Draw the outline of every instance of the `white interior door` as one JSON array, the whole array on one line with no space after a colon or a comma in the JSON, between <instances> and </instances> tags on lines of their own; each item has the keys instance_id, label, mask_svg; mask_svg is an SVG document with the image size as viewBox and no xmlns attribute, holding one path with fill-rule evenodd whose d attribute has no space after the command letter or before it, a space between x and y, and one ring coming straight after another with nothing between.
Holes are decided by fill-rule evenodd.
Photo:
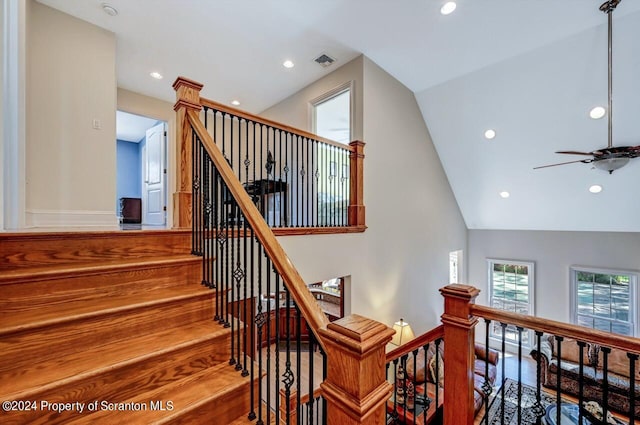
<instances>
[{"instance_id":1,"label":"white interior door","mask_svg":"<svg viewBox=\"0 0 640 425\"><path fill-rule=\"evenodd\" d=\"M146 131L146 145L143 151L142 159L143 163L143 179L142 202L142 210L143 214L142 223L146 225L156 225L161 226L166 224L166 204L165 200L166 188L166 163L165 159L166 137L165 123L161 123L151 128Z\"/></svg>"}]
</instances>

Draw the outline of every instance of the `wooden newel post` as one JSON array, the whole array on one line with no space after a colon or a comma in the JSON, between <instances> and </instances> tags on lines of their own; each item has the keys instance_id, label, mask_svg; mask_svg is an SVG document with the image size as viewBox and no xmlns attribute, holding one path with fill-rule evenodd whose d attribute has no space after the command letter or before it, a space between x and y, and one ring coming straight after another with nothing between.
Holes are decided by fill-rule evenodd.
<instances>
[{"instance_id":1,"label":"wooden newel post","mask_svg":"<svg viewBox=\"0 0 640 425\"><path fill-rule=\"evenodd\" d=\"M349 144L354 150L350 153L350 196L348 210L348 222L349 226L365 226L364 187L363 189L364 175L364 149L365 143L361 141L354 141Z\"/></svg>"},{"instance_id":2,"label":"wooden newel post","mask_svg":"<svg viewBox=\"0 0 640 425\"><path fill-rule=\"evenodd\" d=\"M173 228L191 228L192 200L192 142L191 137L192 131L186 117L186 111L191 110L199 111L202 107L200 103L200 91L204 85L182 77L178 77L172 86L176 92L176 102L174 106L176 113L177 168L176 191L173 195Z\"/></svg>"},{"instance_id":3,"label":"wooden newel post","mask_svg":"<svg viewBox=\"0 0 640 425\"><path fill-rule=\"evenodd\" d=\"M393 387L386 379L385 361L386 363L385 348L386 344L391 341L394 331L385 325L358 315L351 315L326 325L328 328L321 328L319 332L325 343L327 358L327 378L321 385L327 405L327 425L384 425L386 421L386 402L390 396Z\"/></svg>"},{"instance_id":4,"label":"wooden newel post","mask_svg":"<svg viewBox=\"0 0 640 425\"><path fill-rule=\"evenodd\" d=\"M472 286L457 284L451 284L439 290L444 298L444 313L441 317L444 328L444 339L446 347L445 356L446 367L444 374L445 387L444 396L444 425L472 425L474 421L474 364L475 326L478 320L471 315L471 307L480 291Z\"/></svg>"}]
</instances>

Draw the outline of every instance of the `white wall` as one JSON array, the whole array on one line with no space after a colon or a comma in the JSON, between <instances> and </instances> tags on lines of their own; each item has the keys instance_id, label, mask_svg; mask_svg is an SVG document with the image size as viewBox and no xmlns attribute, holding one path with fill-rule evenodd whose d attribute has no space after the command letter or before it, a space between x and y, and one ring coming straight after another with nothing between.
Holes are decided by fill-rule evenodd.
<instances>
[{"instance_id":1,"label":"white wall","mask_svg":"<svg viewBox=\"0 0 640 425\"><path fill-rule=\"evenodd\" d=\"M27 101L26 192L27 226L43 227L56 226L101 226L118 224L112 207L116 189L115 112L116 108L115 35L98 27L50 8L34 1L30 1L32 10L27 25ZM101 129L94 129L92 125L94 119L100 120Z\"/></svg>"},{"instance_id":2,"label":"white wall","mask_svg":"<svg viewBox=\"0 0 640 425\"><path fill-rule=\"evenodd\" d=\"M448 283L448 251L466 248L466 228L421 115L413 93L367 58L359 57L263 113L266 117L305 129L311 129L308 101L345 82L355 80L356 102L355 138L365 140L365 196L367 231L361 234L296 237L281 237L280 241L305 280L311 282L335 276L351 275L351 311L390 325L401 317L410 322L417 335L439 324L444 303L437 290Z\"/></svg>"},{"instance_id":3,"label":"white wall","mask_svg":"<svg viewBox=\"0 0 640 425\"><path fill-rule=\"evenodd\" d=\"M488 288L486 258L534 261L535 265L535 312L538 317L566 322L570 322L570 286L569 267L573 265L636 271L640 270L640 233L590 232L474 230L469 230L469 283L482 290L477 302L486 306Z\"/></svg>"}]
</instances>

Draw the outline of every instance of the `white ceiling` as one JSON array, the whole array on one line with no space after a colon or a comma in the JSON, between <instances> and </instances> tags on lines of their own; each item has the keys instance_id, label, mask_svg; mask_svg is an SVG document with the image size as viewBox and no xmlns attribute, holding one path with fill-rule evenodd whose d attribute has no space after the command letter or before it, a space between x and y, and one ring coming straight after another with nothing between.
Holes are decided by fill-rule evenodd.
<instances>
[{"instance_id":1,"label":"white ceiling","mask_svg":"<svg viewBox=\"0 0 640 425\"><path fill-rule=\"evenodd\" d=\"M145 117L121 111L116 111L116 139L136 143L140 142L146 135L146 131L155 125L158 121L158 120Z\"/></svg>"},{"instance_id":2,"label":"white ceiling","mask_svg":"<svg viewBox=\"0 0 640 425\"><path fill-rule=\"evenodd\" d=\"M592 150L606 145L606 120L591 121L586 114L593 105L606 103L606 16L597 9L603 0L458 0L458 9L447 17L438 12L445 0L318 0L314 1L284 0L109 0L120 13L114 18L101 11L101 0L40 0L41 2L113 31L117 37L117 80L121 87L171 101L175 98L170 84L180 74L204 83L203 96L227 103L238 98L243 109L258 113L362 53L413 90L469 228L640 231L640 200L636 186L640 181L640 158L610 176L583 163L532 171L533 167L575 158L553 154L557 150ZM614 15L614 145L640 145L640 0L623 0ZM323 51L336 58L337 62L326 70L312 61ZM486 128L496 128L497 136L491 143L481 137ZM605 188L598 196L588 193L587 188L597 182ZM149 78L150 71L158 71L166 77L160 81ZM297 65L288 71L280 65L287 58ZM497 194L507 189L512 196L505 200Z\"/></svg>"}]
</instances>

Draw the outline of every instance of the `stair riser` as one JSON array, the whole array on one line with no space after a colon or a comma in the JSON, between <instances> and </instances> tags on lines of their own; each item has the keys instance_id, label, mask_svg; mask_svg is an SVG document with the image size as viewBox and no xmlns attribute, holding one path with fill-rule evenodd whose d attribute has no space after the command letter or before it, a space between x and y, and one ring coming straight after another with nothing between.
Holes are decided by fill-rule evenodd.
<instances>
[{"instance_id":1,"label":"stair riser","mask_svg":"<svg viewBox=\"0 0 640 425\"><path fill-rule=\"evenodd\" d=\"M3 336L0 340L0 372L6 368L15 370L32 367L36 360L40 363L66 355L87 346L106 346L112 341L138 336L159 328L168 329L202 320L211 320L214 313L214 294L205 292L198 296L166 303L147 306L131 310L110 313L91 318L84 318L76 321L60 323L43 328L30 330L17 334Z\"/></svg>"},{"instance_id":2,"label":"stair riser","mask_svg":"<svg viewBox=\"0 0 640 425\"><path fill-rule=\"evenodd\" d=\"M71 402L78 401L87 404L96 400L114 402L125 402L135 400L141 393L158 388L197 372L229 360L230 333L224 333L216 337L176 350L159 354L137 362L110 369L86 379L78 380L39 392L27 395L29 399L56 402ZM10 414L9 419L1 423L14 424L40 424L45 425L62 424L88 413L68 412L59 416L56 412L36 411Z\"/></svg>"},{"instance_id":3,"label":"stair riser","mask_svg":"<svg viewBox=\"0 0 640 425\"><path fill-rule=\"evenodd\" d=\"M181 264L174 264L164 267L158 266L136 269L122 270L86 275L78 275L67 277L20 283L0 285L0 307L3 312L35 310L45 305L60 304L70 301L79 301L112 296L140 293L160 288L193 285L201 281L201 262L196 257L196 261L187 261Z\"/></svg>"},{"instance_id":4,"label":"stair riser","mask_svg":"<svg viewBox=\"0 0 640 425\"><path fill-rule=\"evenodd\" d=\"M142 232L97 232L33 234L25 233L0 235L0 268L35 267L55 264L84 263L107 259L117 259L131 257L138 257L159 256L169 254L188 254L191 249L191 233L183 231L161 232L154 231Z\"/></svg>"}]
</instances>

